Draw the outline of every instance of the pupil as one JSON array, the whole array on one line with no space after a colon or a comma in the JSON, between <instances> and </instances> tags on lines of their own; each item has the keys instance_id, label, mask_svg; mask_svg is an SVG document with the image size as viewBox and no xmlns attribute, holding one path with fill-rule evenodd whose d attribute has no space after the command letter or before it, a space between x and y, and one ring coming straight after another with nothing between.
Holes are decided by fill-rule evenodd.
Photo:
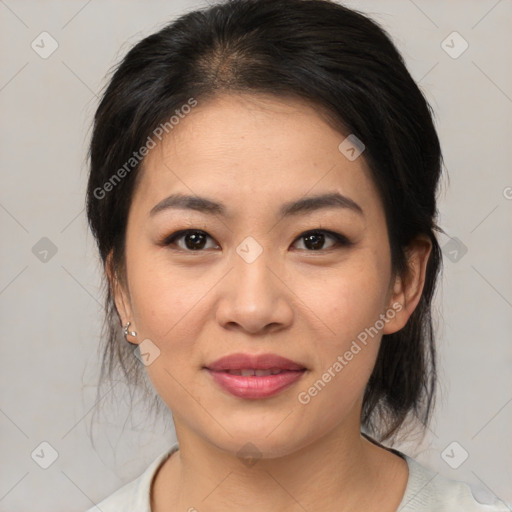
<instances>
[{"instance_id":1,"label":"pupil","mask_svg":"<svg viewBox=\"0 0 512 512\"><path fill-rule=\"evenodd\" d=\"M190 234L186 235L186 244L188 249L195 250L200 249L204 246L205 238L203 234L199 233L192 233L194 234ZM187 243L190 241L192 243Z\"/></svg>"},{"instance_id":2,"label":"pupil","mask_svg":"<svg viewBox=\"0 0 512 512\"><path fill-rule=\"evenodd\" d=\"M203 248L205 243L205 238L204 234L200 233L194 233L186 235L185 239L187 248L191 250L197 250ZM313 233L304 237L306 247L315 250L321 249L324 243L324 235L321 233Z\"/></svg>"},{"instance_id":3,"label":"pupil","mask_svg":"<svg viewBox=\"0 0 512 512\"><path fill-rule=\"evenodd\" d=\"M313 250L321 249L323 245L324 241L324 235L320 233L314 233L307 235L305 238L305 243L306 247L311 248L315 249ZM307 243L312 241L312 244Z\"/></svg>"}]
</instances>

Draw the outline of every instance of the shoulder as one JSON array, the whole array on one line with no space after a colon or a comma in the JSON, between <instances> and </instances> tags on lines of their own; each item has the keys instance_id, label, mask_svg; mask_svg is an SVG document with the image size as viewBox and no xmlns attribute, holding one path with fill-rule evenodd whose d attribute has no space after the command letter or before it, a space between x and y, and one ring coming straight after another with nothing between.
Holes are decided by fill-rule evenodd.
<instances>
[{"instance_id":1,"label":"shoulder","mask_svg":"<svg viewBox=\"0 0 512 512\"><path fill-rule=\"evenodd\" d=\"M158 456L139 477L128 483L100 502L96 505L86 511L87 512L151 512L150 505L150 494L152 482L159 468L168 457L178 449L178 445L176 442L171 448Z\"/></svg>"},{"instance_id":2,"label":"shoulder","mask_svg":"<svg viewBox=\"0 0 512 512\"><path fill-rule=\"evenodd\" d=\"M500 499L483 489L478 492L466 483L447 478L422 465L418 461L400 452L398 453L405 458L409 468L409 477L405 493L398 508L398 512L510 512L510 508Z\"/></svg>"}]
</instances>

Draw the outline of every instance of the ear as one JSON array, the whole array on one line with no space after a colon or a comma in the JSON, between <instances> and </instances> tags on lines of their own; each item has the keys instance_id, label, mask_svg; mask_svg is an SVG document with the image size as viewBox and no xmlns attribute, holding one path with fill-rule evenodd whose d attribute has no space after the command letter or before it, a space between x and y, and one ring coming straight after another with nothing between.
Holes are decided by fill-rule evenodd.
<instances>
[{"instance_id":1,"label":"ear","mask_svg":"<svg viewBox=\"0 0 512 512\"><path fill-rule=\"evenodd\" d=\"M113 254L111 250L106 259L105 266L105 270L114 299L117 311L121 319L123 329L129 320L131 323L130 330L136 330L133 324L132 316L131 303L128 292L116 273L113 263Z\"/></svg>"},{"instance_id":2,"label":"ear","mask_svg":"<svg viewBox=\"0 0 512 512\"><path fill-rule=\"evenodd\" d=\"M382 334L391 334L398 331L404 327L420 301L425 281L427 264L432 248L432 244L429 238L423 235L413 240L406 249L407 259L407 268L404 276L396 276L387 308L395 310L395 316L386 323Z\"/></svg>"}]
</instances>

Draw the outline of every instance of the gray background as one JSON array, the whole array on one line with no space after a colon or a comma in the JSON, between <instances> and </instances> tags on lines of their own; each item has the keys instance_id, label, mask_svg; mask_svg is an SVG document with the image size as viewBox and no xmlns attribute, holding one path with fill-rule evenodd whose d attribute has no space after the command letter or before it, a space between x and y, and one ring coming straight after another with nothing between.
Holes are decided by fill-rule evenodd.
<instances>
[{"instance_id":1,"label":"gray background","mask_svg":"<svg viewBox=\"0 0 512 512\"><path fill-rule=\"evenodd\" d=\"M102 306L99 262L85 221L84 195L87 173L85 156L91 120L107 72L133 44L184 11L206 4L196 1L30 1L0 0L0 40L2 56L0 71L0 168L1 172L0 205L1 240L0 311L0 440L0 511L82 511L136 476L175 439L170 421L151 422L136 405L132 415L118 393L107 393L100 403L106 414L94 419ZM422 442L396 446L444 476L467 481L512 502L512 403L510 334L512 330L512 237L512 176L510 170L512 123L512 68L510 64L512 7L511 0L448 1L346 1L376 19L392 36L404 56L410 70L434 108L451 182L444 179L440 196L440 224L450 237L439 236L445 253L445 268L436 299L441 387L434 423ZM31 46L32 40L40 45L45 30L59 43L56 51L44 60ZM46 470L39 465L51 462L52 449L39 443L48 442L59 456ZM50 242L55 246L56 254L41 252ZM470 45L465 52L453 59L463 49L464 39ZM44 50L50 49L50 39L45 39Z\"/></svg>"}]
</instances>

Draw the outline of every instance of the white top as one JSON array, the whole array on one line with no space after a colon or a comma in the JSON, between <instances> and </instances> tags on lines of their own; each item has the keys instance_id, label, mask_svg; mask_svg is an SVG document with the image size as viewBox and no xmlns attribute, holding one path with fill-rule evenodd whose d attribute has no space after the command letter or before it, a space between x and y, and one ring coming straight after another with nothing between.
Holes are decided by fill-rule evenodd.
<instances>
[{"instance_id":1,"label":"white top","mask_svg":"<svg viewBox=\"0 0 512 512\"><path fill-rule=\"evenodd\" d=\"M487 494L484 500L482 492L478 493L478 501L471 487L465 483L445 478L419 463L405 454L397 450L391 449L395 454L403 457L407 462L409 470L409 477L404 495L396 512L510 512L511 508L494 496ZM179 449L177 442L171 448L157 457L139 477L125 485L95 506L87 510L87 512L151 512L150 503L150 492L153 479L159 468L171 454Z\"/></svg>"}]
</instances>

